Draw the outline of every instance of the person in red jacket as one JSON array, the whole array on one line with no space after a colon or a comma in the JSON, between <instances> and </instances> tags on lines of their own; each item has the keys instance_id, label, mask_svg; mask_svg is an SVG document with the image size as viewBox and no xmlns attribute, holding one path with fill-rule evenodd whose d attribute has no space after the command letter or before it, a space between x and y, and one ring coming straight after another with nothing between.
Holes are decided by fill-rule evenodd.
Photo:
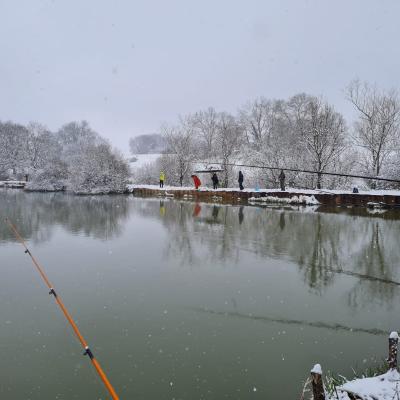
<instances>
[{"instance_id":1,"label":"person in red jacket","mask_svg":"<svg viewBox=\"0 0 400 400\"><path fill-rule=\"evenodd\" d=\"M192 177L195 188L197 189L201 186L201 182L199 178L197 177L199 176L193 175L190 176Z\"/></svg>"}]
</instances>

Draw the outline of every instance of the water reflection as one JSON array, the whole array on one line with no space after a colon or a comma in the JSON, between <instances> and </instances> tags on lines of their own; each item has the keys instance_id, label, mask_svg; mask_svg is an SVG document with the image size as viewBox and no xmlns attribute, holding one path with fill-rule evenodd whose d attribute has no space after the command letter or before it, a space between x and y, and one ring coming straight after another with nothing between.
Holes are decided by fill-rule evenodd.
<instances>
[{"instance_id":1,"label":"water reflection","mask_svg":"<svg viewBox=\"0 0 400 400\"><path fill-rule=\"evenodd\" d=\"M397 266L400 255L398 240L400 225L395 213L387 213L379 218L364 211L351 209L324 209L320 212L314 208L266 208L183 202L171 200L142 199L129 196L104 196L80 197L57 193L27 193L17 190L0 190L0 215L15 221L22 235L37 242L48 240L56 226L60 225L69 232L82 234L100 239L106 239L120 235L130 214L158 220L168 233L166 244L166 256L179 265L192 268L216 262L232 266L248 253L260 258L285 259L297 265L301 277L311 292L320 295L341 278L350 276L356 282L348 293L347 301L350 307L359 308L373 303L390 307L397 296L400 278ZM14 237L5 224L0 224L0 241L14 241Z\"/></svg>"},{"instance_id":2,"label":"water reflection","mask_svg":"<svg viewBox=\"0 0 400 400\"><path fill-rule=\"evenodd\" d=\"M242 225L244 218L244 206L240 206L239 209L238 215L239 225Z\"/></svg>"},{"instance_id":3,"label":"water reflection","mask_svg":"<svg viewBox=\"0 0 400 400\"><path fill-rule=\"evenodd\" d=\"M306 208L262 208L225 206L203 204L200 208L198 204L168 201L165 207L167 211L162 221L169 234L167 253L168 257L176 259L183 266L199 266L217 261L231 265L238 262L241 252L250 252L261 258L266 257L289 260L297 265L304 281L312 292L321 295L337 281L343 277L353 277L356 281L348 295L348 304L355 308L369 306L374 302L390 307L398 293L400 279L397 267L400 256L400 248L397 244L400 225L397 219L377 219L375 214L371 217L365 212L361 215L354 215L354 210L336 210L328 213ZM146 207L133 205L134 210L142 215L149 215L153 214L151 201ZM204 250L205 246L206 251L199 251L199 246Z\"/></svg>"},{"instance_id":4,"label":"water reflection","mask_svg":"<svg viewBox=\"0 0 400 400\"><path fill-rule=\"evenodd\" d=\"M60 225L69 232L76 234L78 233L100 239L107 239L120 234L123 226L122 222L127 218L129 211L127 197L123 196L73 196L62 193L26 193L20 190L0 190L0 215L2 219L7 217L16 224L22 236L35 242L41 242L50 239L55 226ZM0 227L0 241L14 241L15 238L6 225L2 223Z\"/></svg>"},{"instance_id":5,"label":"water reflection","mask_svg":"<svg viewBox=\"0 0 400 400\"><path fill-rule=\"evenodd\" d=\"M349 295L348 301L350 305L354 307L371 302L372 297L381 304L389 304L395 294L397 282L392 282L395 278L396 266L396 258L392 258L394 252L398 258L398 249L394 241L388 240L390 239L383 231L382 223L377 221L370 224L368 235L366 239L355 258L355 270L360 271L363 275L380 277L380 280L374 281L360 282L355 286L353 291ZM386 284L389 280L392 284Z\"/></svg>"}]
</instances>

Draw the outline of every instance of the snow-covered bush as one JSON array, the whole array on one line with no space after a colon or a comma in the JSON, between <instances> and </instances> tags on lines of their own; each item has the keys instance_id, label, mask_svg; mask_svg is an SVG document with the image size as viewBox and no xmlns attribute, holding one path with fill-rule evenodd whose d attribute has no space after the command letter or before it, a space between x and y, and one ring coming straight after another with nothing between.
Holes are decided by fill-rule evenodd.
<instances>
[{"instance_id":1,"label":"snow-covered bush","mask_svg":"<svg viewBox=\"0 0 400 400\"><path fill-rule=\"evenodd\" d=\"M48 141L46 146L37 147L37 152L46 153L37 155L46 162L37 165L41 168L34 168L30 180L26 186L26 190L45 191L53 191L66 190L81 194L102 193L120 193L125 191L129 175L129 168L122 156L112 149L108 142L90 128L85 121L79 123L73 122L63 126L56 134L43 136Z\"/></svg>"},{"instance_id":2,"label":"snow-covered bush","mask_svg":"<svg viewBox=\"0 0 400 400\"><path fill-rule=\"evenodd\" d=\"M92 194L121 193L125 192L128 181L129 173L128 166L121 156L111 150L110 144L103 144L86 146L79 156L79 160L69 166L69 172L68 189L77 194Z\"/></svg>"},{"instance_id":3,"label":"snow-covered bush","mask_svg":"<svg viewBox=\"0 0 400 400\"><path fill-rule=\"evenodd\" d=\"M67 164L58 159L54 159L45 165L42 169L38 170L31 176L31 180L26 184L25 189L31 191L60 191L65 190L67 185L68 179L68 168Z\"/></svg>"}]
</instances>

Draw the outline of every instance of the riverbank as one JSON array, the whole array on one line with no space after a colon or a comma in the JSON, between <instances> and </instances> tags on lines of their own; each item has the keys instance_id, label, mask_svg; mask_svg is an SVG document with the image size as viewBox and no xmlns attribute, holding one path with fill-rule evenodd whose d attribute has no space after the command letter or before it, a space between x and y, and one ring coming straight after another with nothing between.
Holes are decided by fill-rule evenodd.
<instances>
[{"instance_id":1,"label":"riverbank","mask_svg":"<svg viewBox=\"0 0 400 400\"><path fill-rule=\"evenodd\" d=\"M16 188L21 189L25 188L25 186L27 182L25 181L10 180L6 180L4 181L0 181L0 188L4 187L5 188Z\"/></svg>"},{"instance_id":2,"label":"riverbank","mask_svg":"<svg viewBox=\"0 0 400 400\"><path fill-rule=\"evenodd\" d=\"M355 193L344 190L317 190L288 188L285 192L278 189L247 189L241 190L233 188L222 188L214 190L205 186L196 191L193 187L184 187L166 186L162 189L155 185L140 185L128 184L124 190L118 191L108 191L103 188L98 188L85 192L71 192L78 195L126 194L132 192L135 196L148 197L163 197L198 201L217 202L224 204L281 204L304 205L345 206L367 207L371 209L400 209L400 190L380 190L362 191ZM27 191L47 192L62 191L27 187L25 181L0 181L0 187L23 189Z\"/></svg>"},{"instance_id":3,"label":"riverbank","mask_svg":"<svg viewBox=\"0 0 400 400\"><path fill-rule=\"evenodd\" d=\"M135 196L150 197L168 197L172 198L205 201L218 201L222 203L247 204L279 203L284 204L317 205L342 206L357 206L375 208L400 208L400 191L388 190L362 191L358 193L353 193L349 191L333 190L313 190L288 188L285 192L278 189L245 189L242 191L233 188L219 189L200 188L198 191L190 187L178 187L166 186L161 189L155 185L129 185L128 188Z\"/></svg>"}]
</instances>

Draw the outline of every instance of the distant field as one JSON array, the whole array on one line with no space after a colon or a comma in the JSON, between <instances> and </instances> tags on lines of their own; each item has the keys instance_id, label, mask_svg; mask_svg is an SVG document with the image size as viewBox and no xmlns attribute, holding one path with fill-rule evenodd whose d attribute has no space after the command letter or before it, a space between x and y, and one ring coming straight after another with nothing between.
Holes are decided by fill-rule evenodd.
<instances>
[{"instance_id":1,"label":"distant field","mask_svg":"<svg viewBox=\"0 0 400 400\"><path fill-rule=\"evenodd\" d=\"M162 154L157 153L155 154L143 154L131 155L130 159L134 157L138 160L134 162L130 162L130 165L132 169L138 169L144 166L144 165L152 163L158 159L161 155Z\"/></svg>"}]
</instances>

